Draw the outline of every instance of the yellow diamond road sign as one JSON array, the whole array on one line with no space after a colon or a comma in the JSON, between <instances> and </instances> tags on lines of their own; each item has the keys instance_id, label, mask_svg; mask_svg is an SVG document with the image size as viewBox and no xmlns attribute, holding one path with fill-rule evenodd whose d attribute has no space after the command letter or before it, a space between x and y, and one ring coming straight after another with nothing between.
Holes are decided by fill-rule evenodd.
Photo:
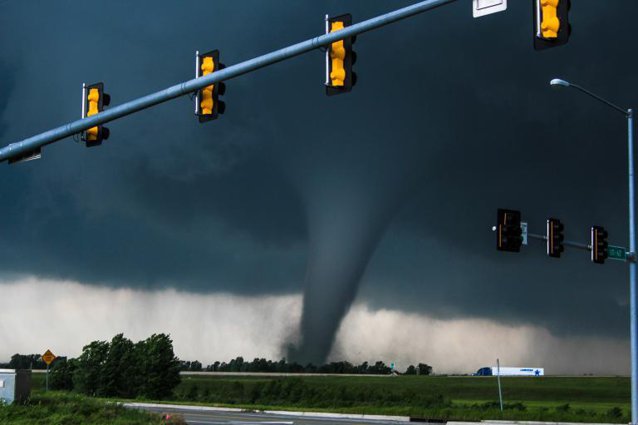
<instances>
[{"instance_id":1,"label":"yellow diamond road sign","mask_svg":"<svg viewBox=\"0 0 638 425\"><path fill-rule=\"evenodd\" d=\"M56 356L49 350L48 350L42 355L42 359L47 365L47 366L51 364L56 358Z\"/></svg>"}]
</instances>

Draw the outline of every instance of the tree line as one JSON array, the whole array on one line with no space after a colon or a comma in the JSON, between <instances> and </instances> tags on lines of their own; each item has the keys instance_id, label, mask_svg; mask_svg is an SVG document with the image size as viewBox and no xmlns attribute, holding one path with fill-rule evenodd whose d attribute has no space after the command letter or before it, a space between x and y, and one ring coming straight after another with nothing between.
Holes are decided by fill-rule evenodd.
<instances>
[{"instance_id":1,"label":"tree line","mask_svg":"<svg viewBox=\"0 0 638 425\"><path fill-rule=\"evenodd\" d=\"M311 363L304 365L294 362L288 362L284 359L277 361L267 360L264 358L256 358L252 361L245 361L241 356L231 360L227 363L217 361L205 367L198 361L180 361L180 370L197 372L201 371L216 372L260 372L283 373L307 373L330 374L368 374L385 375L393 373L393 369L382 361L378 361L372 364L367 362L356 365L346 361L333 362L322 365L315 365ZM417 366L411 365L402 374L411 375L430 375L434 369L430 366L420 362Z\"/></svg>"},{"instance_id":2,"label":"tree line","mask_svg":"<svg viewBox=\"0 0 638 425\"><path fill-rule=\"evenodd\" d=\"M17 353L13 355L8 363L0 363L0 368L17 369L27 369L42 370L46 369L46 364L42 359L40 354L31 354L25 355ZM65 357L60 359L66 359Z\"/></svg>"},{"instance_id":3,"label":"tree line","mask_svg":"<svg viewBox=\"0 0 638 425\"><path fill-rule=\"evenodd\" d=\"M347 374L375 374L382 375L392 373L392 368L380 360L372 364L366 362L356 365L346 361L333 362L318 366L313 364L302 365L295 362L288 362L284 359L277 361L267 360L263 358L256 358L252 361L246 361L240 356L227 362L217 361L204 367L200 361L188 361L178 360L178 370L197 372L203 371L216 372L259 372L292 373ZM9 363L0 364L0 368L23 369L46 369L46 365L41 359L40 355L35 354L27 355L15 354ZM424 363L420 363L416 365L411 365L402 373L406 375L430 375L433 371L432 367ZM114 352L121 351L120 346L124 345L130 349L132 343L123 342L127 339L121 334L113 338L110 344L113 348ZM92 352L103 352L107 343L95 341L84 348ZM60 362L65 362L67 358L59 357L54 361L53 366ZM115 362L112 357L110 363Z\"/></svg>"}]
</instances>

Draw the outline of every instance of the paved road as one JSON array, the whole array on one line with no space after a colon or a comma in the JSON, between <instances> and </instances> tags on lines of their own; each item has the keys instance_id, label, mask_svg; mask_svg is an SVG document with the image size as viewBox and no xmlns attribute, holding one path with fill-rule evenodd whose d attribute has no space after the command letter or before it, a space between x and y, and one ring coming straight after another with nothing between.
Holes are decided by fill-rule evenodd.
<instances>
[{"instance_id":1,"label":"paved road","mask_svg":"<svg viewBox=\"0 0 638 425\"><path fill-rule=\"evenodd\" d=\"M190 425L309 425L337 424L342 425L373 425L390 424L394 425L405 424L405 422L383 420L338 418L328 417L309 417L261 413L255 413L228 411L195 410L189 407L180 408L176 406L148 405L141 406L134 403L126 404L129 407L137 408L157 413L180 414Z\"/></svg>"}]
</instances>

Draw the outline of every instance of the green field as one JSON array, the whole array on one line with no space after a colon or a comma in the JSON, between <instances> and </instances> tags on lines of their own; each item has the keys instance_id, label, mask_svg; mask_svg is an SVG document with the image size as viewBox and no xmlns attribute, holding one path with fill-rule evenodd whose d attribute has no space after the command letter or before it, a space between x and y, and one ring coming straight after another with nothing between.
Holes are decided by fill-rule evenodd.
<instances>
[{"instance_id":1,"label":"green field","mask_svg":"<svg viewBox=\"0 0 638 425\"><path fill-rule=\"evenodd\" d=\"M411 376L389 377L301 377L297 378L184 376L175 396L180 401L196 401L201 403L265 408L306 409L326 411L405 415L433 419L463 419L467 420L500 419L542 420L627 423L629 419L630 387L628 378L574 377L502 378L505 411L502 415L498 407L498 392L496 379L492 377L427 377Z\"/></svg>"},{"instance_id":2,"label":"green field","mask_svg":"<svg viewBox=\"0 0 638 425\"><path fill-rule=\"evenodd\" d=\"M623 377L572 377L502 378L505 409L503 413L499 411L497 380L493 377L401 376L397 377L309 376L300 377L218 376L183 376L172 402L241 407L252 409L271 409L304 410L375 414L404 415L422 418L467 420L496 419L629 423L630 380ZM43 376L34 375L34 387L42 388Z\"/></svg>"}]
</instances>

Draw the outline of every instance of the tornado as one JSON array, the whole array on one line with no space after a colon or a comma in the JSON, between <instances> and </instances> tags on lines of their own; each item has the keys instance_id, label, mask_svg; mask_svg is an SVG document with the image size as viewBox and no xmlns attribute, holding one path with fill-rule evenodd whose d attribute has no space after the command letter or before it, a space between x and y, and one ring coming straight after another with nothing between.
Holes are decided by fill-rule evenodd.
<instances>
[{"instance_id":1,"label":"tornado","mask_svg":"<svg viewBox=\"0 0 638 425\"><path fill-rule=\"evenodd\" d=\"M309 249L304 286L303 311L300 327L300 341L297 347L288 347L288 359L302 363L324 364L330 352L338 329L356 296L360 281L379 242L410 186L408 173L393 166L379 167L370 164L366 167L353 169L329 170L329 177L322 175L307 182L303 190L305 201L308 230Z\"/></svg>"}]
</instances>

